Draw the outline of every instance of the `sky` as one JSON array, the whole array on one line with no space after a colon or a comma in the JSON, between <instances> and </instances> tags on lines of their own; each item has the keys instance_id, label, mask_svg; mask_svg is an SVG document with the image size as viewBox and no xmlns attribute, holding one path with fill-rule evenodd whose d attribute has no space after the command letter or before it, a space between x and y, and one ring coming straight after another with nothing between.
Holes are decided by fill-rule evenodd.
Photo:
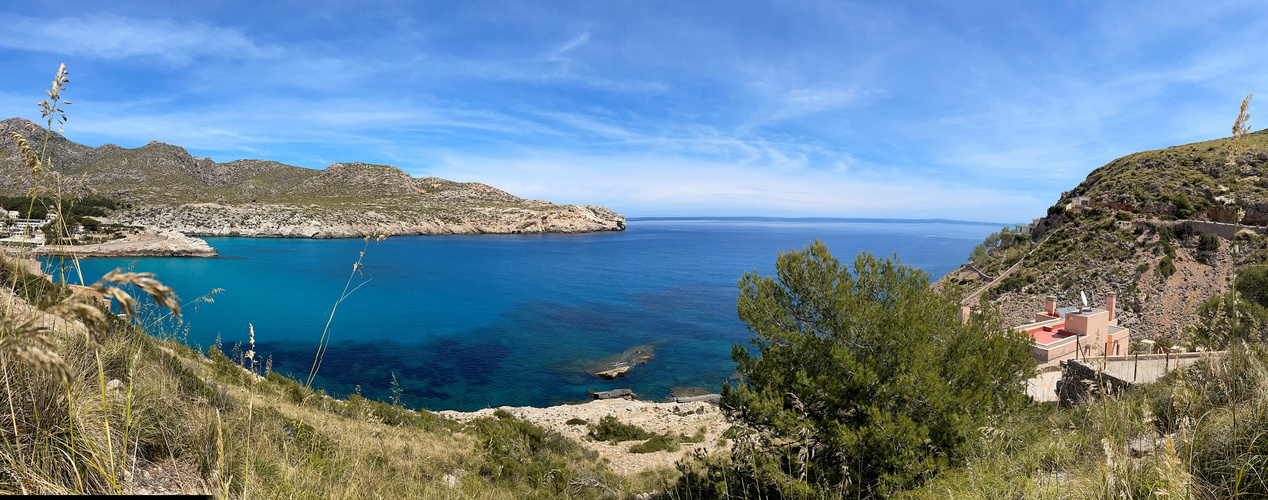
<instances>
[{"instance_id":1,"label":"sky","mask_svg":"<svg viewBox=\"0 0 1268 500\"><path fill-rule=\"evenodd\" d=\"M159 140L220 162L257 157L315 169L352 161L394 165L413 175L489 184L521 197L608 207L628 216L897 217L1019 222L1039 216L1094 169L1125 154L1227 136L1243 96L1268 89L1268 10L1256 1L880 2L822 1L495 1L111 2L33 1L0 13L0 116L40 120L38 106L60 62L69 66L67 137L90 146L111 143L132 149Z\"/></svg>"}]
</instances>

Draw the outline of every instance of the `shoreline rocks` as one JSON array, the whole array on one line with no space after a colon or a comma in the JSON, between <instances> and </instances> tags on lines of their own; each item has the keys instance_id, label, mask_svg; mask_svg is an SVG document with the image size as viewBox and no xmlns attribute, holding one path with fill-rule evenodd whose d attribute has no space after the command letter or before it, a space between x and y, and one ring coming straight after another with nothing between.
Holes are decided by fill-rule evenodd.
<instances>
[{"instance_id":1,"label":"shoreline rocks","mask_svg":"<svg viewBox=\"0 0 1268 500\"><path fill-rule=\"evenodd\" d=\"M34 255L55 255L74 256L82 258L97 257L217 257L219 252L207 244L205 240L187 236L175 231L160 231L158 232L148 232L138 235L131 235L121 240L87 245L70 245L62 246L52 245L36 247L29 251Z\"/></svg>"}]
</instances>

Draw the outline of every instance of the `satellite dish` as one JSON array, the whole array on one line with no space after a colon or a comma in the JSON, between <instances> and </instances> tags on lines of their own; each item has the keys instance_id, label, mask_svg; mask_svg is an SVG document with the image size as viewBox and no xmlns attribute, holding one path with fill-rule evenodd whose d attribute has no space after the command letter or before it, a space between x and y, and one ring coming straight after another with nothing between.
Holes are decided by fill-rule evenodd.
<instances>
[{"instance_id":1,"label":"satellite dish","mask_svg":"<svg viewBox=\"0 0 1268 500\"><path fill-rule=\"evenodd\" d=\"M1088 306L1088 301L1085 292L1081 291L1080 294L1083 306L1086 307Z\"/></svg>"}]
</instances>

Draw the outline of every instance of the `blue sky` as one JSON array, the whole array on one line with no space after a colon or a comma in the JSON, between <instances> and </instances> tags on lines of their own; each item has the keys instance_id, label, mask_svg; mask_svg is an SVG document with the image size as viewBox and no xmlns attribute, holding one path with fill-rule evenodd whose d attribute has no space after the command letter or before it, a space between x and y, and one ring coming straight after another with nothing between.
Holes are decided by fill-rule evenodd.
<instances>
[{"instance_id":1,"label":"blue sky","mask_svg":"<svg viewBox=\"0 0 1268 500\"><path fill-rule=\"evenodd\" d=\"M156 139L220 161L260 157L314 169L345 160L393 164L412 174L486 183L526 198L604 205L630 216L725 215L948 218L1008 222L1035 218L1094 169L1123 154L1226 136L1241 98L1268 85L1268 10L1259 2L1086 1L1056 2L661 2L657 1L321 2L31 2L0 14L0 115L39 119L37 103L60 62L70 67L68 137L84 144L137 147Z\"/></svg>"}]
</instances>

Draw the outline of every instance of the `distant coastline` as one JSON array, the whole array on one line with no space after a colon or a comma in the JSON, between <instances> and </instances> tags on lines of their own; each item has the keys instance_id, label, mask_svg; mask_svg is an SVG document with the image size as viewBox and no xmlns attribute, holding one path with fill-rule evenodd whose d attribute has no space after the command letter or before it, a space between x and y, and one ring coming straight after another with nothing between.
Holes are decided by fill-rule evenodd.
<instances>
[{"instance_id":1,"label":"distant coastline","mask_svg":"<svg viewBox=\"0 0 1268 500\"><path fill-rule=\"evenodd\" d=\"M774 217L752 216L627 216L626 220L631 222L644 221L742 221L765 222L810 222L819 223L830 222L853 223L902 224L917 224L928 223L974 225L995 226L1000 227L1013 225L1010 223L974 221L935 218L929 219L879 218L847 218L825 217Z\"/></svg>"}]
</instances>

